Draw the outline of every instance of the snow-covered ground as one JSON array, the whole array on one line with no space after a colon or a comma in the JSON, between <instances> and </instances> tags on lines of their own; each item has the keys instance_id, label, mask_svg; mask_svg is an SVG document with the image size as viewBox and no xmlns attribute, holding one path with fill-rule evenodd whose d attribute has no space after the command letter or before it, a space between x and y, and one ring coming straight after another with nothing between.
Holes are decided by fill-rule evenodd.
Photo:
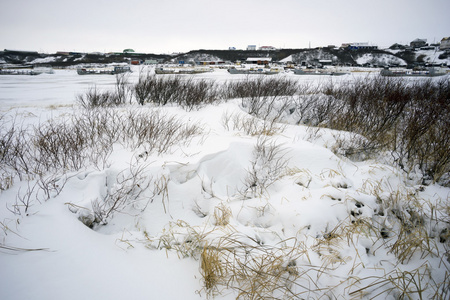
<instances>
[{"instance_id":1,"label":"snow-covered ground","mask_svg":"<svg viewBox=\"0 0 450 300\"><path fill-rule=\"evenodd\" d=\"M413 299L420 298L416 288L422 287L424 299L438 294L448 298L450 264L446 244L439 241L439 236L448 225L450 189L435 185L424 186L388 163L389 159L355 161L336 155L336 136L346 134L330 130L287 124L269 136L248 135L237 123L241 120L254 120L243 108L239 98L188 112L175 106L161 107L131 105L114 109L120 114L135 110L176 117L180 122L201 128L189 139L175 143L168 152L158 154L117 144L105 164L43 177L54 179L54 187L47 196L39 187L37 178L16 178L9 188L0 192L0 300L45 299L204 299L215 293L217 299L258 299L257 292L266 297L272 283L275 298L308 299L397 299L406 290ZM0 76L0 112L3 126L13 118L17 124L43 124L48 119L63 120L82 111L74 97L95 85L98 89L114 89L115 76L78 76L75 70L56 70L54 74L34 76ZM427 225L426 239L414 244L398 245L399 222L385 213L389 202L409 217L422 213L433 218ZM129 200L101 225L97 224L91 229L80 221L91 218L96 203L112 195L119 195ZM340 84L368 74L360 72L337 77L279 75L316 85L330 81ZM194 75L220 82L245 79L246 75L231 75L217 68L213 73ZM218 257L216 272L208 273L207 261L214 261L213 251ZM205 289L205 276L219 286L215 292ZM140 68L135 67L128 81L137 82ZM30 202L27 212L21 204L28 194ZM240 272L246 276L231 276Z\"/></svg>"}]
</instances>

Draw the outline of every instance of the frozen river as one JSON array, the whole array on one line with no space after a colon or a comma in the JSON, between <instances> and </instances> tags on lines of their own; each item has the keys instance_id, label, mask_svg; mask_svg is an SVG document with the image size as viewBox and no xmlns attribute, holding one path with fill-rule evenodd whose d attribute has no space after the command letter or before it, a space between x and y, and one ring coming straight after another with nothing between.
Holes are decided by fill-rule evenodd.
<instances>
[{"instance_id":1,"label":"frozen river","mask_svg":"<svg viewBox=\"0 0 450 300\"><path fill-rule=\"evenodd\" d=\"M35 76L19 75L4 75L0 76L0 110L3 111L13 108L34 107L50 107L71 105L75 103L76 95L84 93L90 88L94 86L100 90L113 89L116 81L116 77L111 75L78 75L75 69L66 69L62 70L55 70L54 74L43 74ZM291 73L284 73L271 76L286 76L304 83L321 84L329 82L331 80L336 83L352 80L357 77L368 76L368 72L357 72L347 75L335 77L327 76L302 76ZM249 75L231 75L224 69L216 69L215 72L192 75L196 78L206 78L214 80L219 83L222 82L236 80L245 80ZM149 72L153 72L152 68L133 66L133 73L127 74L129 83L134 83L138 81L139 74ZM177 75L180 76L191 76L189 75Z\"/></svg>"}]
</instances>

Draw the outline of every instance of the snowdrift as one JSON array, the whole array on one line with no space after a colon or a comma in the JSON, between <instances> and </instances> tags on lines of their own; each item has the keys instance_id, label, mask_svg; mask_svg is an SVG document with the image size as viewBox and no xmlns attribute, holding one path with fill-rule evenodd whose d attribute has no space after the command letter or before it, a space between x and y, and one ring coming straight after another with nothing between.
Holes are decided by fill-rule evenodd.
<instances>
[{"instance_id":1,"label":"snowdrift","mask_svg":"<svg viewBox=\"0 0 450 300\"><path fill-rule=\"evenodd\" d=\"M320 299L374 299L423 298L444 299L449 297L449 189L435 184L423 185L421 180L405 172L382 152L357 162L341 155L337 137L351 139L354 135L324 128L296 124L294 120L270 125L270 130L251 131L247 126L264 127L266 121L249 114L249 108L241 98L229 99L187 111L176 105L157 106L132 104L91 110L80 107L73 98L93 83L105 89L114 89L114 78L79 78L74 71L58 70L55 74L42 76L41 83L11 78L0 84L2 92L2 128L14 124L27 131L43 128L51 121L56 133L65 125L68 133L87 120L92 121L85 127L95 133L79 143L82 160L77 168L58 165L51 158L47 162L54 172L20 178L3 173L2 190L0 196L0 299L75 299L86 298L115 299ZM199 77L223 82L237 80L222 69ZM138 121L154 130L141 139L137 131ZM321 79L283 74L315 84ZM343 84L356 79L348 75L334 83ZM130 82L138 82L138 71L129 78ZM52 135L41 142L51 142Z\"/></svg>"}]
</instances>

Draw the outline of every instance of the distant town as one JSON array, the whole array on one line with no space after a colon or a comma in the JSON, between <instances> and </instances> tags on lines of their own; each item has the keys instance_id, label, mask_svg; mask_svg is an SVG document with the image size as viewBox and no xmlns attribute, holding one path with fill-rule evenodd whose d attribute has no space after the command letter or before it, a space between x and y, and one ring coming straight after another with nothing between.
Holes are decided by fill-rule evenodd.
<instances>
[{"instance_id":1,"label":"distant town","mask_svg":"<svg viewBox=\"0 0 450 300\"><path fill-rule=\"evenodd\" d=\"M296 49L282 49L267 45L263 46L249 45L244 49L238 49L232 46L223 50L194 50L184 53L159 54L145 53L138 52L128 47L121 52L111 52L107 53L97 52L86 53L61 51L51 54L40 53L36 51L29 51L6 49L0 52L0 66L23 65L35 65L46 64L56 67L63 67L82 64L95 64L126 63L136 65L152 65L168 63L182 64L213 65L243 63L268 64L290 64L304 66L321 67L325 65L359 66L370 67L390 67L403 66L407 67L430 66L450 66L450 37L443 37L439 43L428 43L427 39L419 38L413 40L408 44L395 43L386 49L381 49L376 45L363 42L343 43L339 46L329 45L323 47Z\"/></svg>"}]
</instances>

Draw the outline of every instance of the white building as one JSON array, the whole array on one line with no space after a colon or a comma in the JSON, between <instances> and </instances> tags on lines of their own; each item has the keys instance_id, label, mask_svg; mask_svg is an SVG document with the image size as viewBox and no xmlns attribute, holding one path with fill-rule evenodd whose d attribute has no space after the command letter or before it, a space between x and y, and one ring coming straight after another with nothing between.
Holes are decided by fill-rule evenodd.
<instances>
[{"instance_id":1,"label":"white building","mask_svg":"<svg viewBox=\"0 0 450 300\"><path fill-rule=\"evenodd\" d=\"M440 44L440 48L441 50L450 49L450 37L445 37L441 40Z\"/></svg>"},{"instance_id":2,"label":"white building","mask_svg":"<svg viewBox=\"0 0 450 300\"><path fill-rule=\"evenodd\" d=\"M248 45L247 47L247 51L255 51L256 49L256 45Z\"/></svg>"},{"instance_id":3,"label":"white building","mask_svg":"<svg viewBox=\"0 0 450 300\"><path fill-rule=\"evenodd\" d=\"M264 65L269 64L272 60L272 58L268 57L255 57L253 58L247 58L246 63L253 64Z\"/></svg>"}]
</instances>

